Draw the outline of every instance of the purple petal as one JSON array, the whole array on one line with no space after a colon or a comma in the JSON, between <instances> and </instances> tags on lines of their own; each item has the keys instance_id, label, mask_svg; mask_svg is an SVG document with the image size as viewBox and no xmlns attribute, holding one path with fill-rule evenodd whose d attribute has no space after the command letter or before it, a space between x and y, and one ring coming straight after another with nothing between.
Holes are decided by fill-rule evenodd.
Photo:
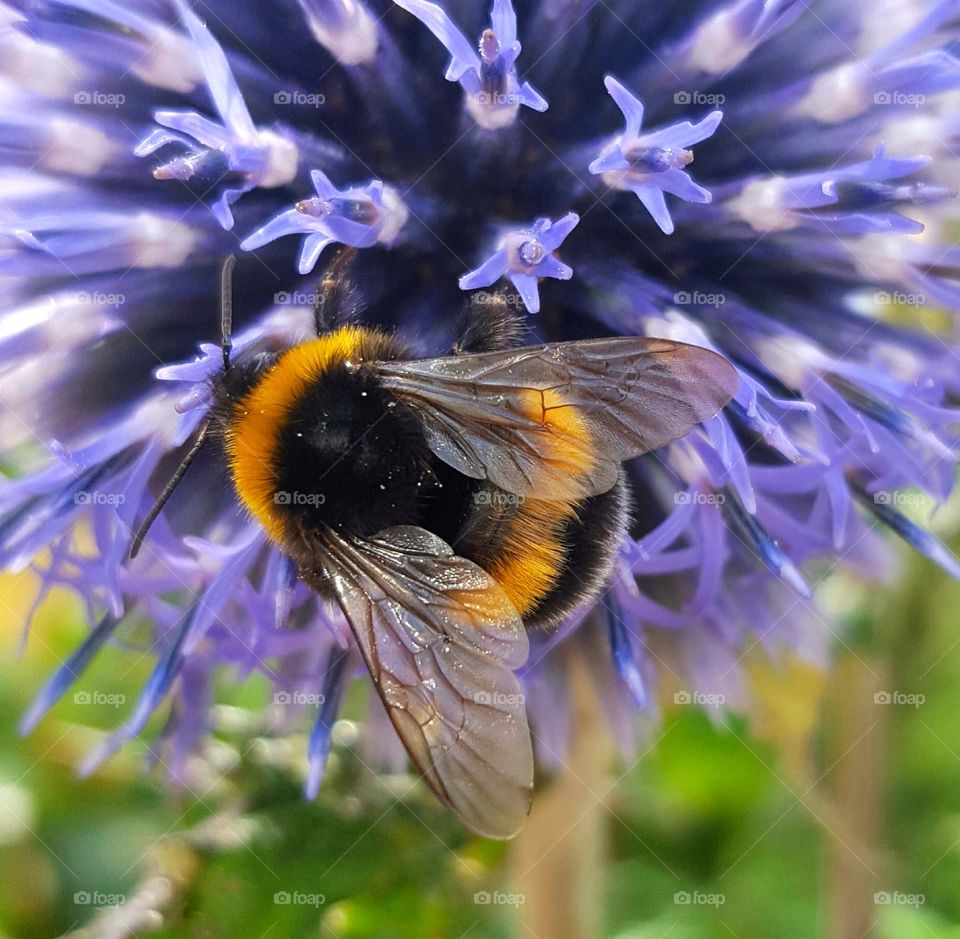
<instances>
[{"instance_id":1,"label":"purple petal","mask_svg":"<svg viewBox=\"0 0 960 939\"><path fill-rule=\"evenodd\" d=\"M538 289L538 279L534 276L517 272L511 272L507 275L523 300L528 311L533 314L538 313L540 309L540 301Z\"/></svg>"},{"instance_id":2,"label":"purple petal","mask_svg":"<svg viewBox=\"0 0 960 939\"><path fill-rule=\"evenodd\" d=\"M441 7L426 0L394 0L395 4L418 18L444 46L451 55L451 60L445 76L448 81L459 81L466 71L480 71L480 59L471 43L459 30Z\"/></svg>"},{"instance_id":3,"label":"purple petal","mask_svg":"<svg viewBox=\"0 0 960 939\"><path fill-rule=\"evenodd\" d=\"M222 48L203 23L192 11L184 0L176 0L176 8L199 51L201 64L214 105L228 128L242 139L250 140L256 137L256 129L233 75Z\"/></svg>"},{"instance_id":4,"label":"purple petal","mask_svg":"<svg viewBox=\"0 0 960 939\"><path fill-rule=\"evenodd\" d=\"M506 248L500 248L477 268L461 277L459 281L460 290L472 290L490 286L506 273L508 265L508 253Z\"/></svg>"},{"instance_id":5,"label":"purple petal","mask_svg":"<svg viewBox=\"0 0 960 939\"><path fill-rule=\"evenodd\" d=\"M642 126L644 111L644 107L641 101L636 97L612 75L607 75L604 80L604 85L622 113L626 124L624 132L624 137L629 139L637 136Z\"/></svg>"}]
</instances>

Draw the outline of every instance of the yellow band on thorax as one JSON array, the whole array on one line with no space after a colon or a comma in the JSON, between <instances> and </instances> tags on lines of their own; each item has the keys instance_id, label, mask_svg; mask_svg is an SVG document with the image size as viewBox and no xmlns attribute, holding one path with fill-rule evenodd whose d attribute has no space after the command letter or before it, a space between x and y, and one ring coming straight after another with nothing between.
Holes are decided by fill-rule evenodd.
<instances>
[{"instance_id":1,"label":"yellow band on thorax","mask_svg":"<svg viewBox=\"0 0 960 939\"><path fill-rule=\"evenodd\" d=\"M229 466L237 492L244 505L261 523L272 539L281 541L284 529L283 517L276 507L277 476L276 461L282 431L292 411L318 377L334 365L355 357L370 332L359 327L348 326L286 350L243 399L235 403L232 421L227 428L226 445Z\"/></svg>"}]
</instances>

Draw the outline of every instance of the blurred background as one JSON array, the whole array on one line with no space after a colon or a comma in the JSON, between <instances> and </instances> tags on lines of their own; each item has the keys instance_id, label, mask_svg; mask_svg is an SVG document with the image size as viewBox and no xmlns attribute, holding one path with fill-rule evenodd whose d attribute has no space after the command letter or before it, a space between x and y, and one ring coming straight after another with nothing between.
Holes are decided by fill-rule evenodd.
<instances>
[{"instance_id":1,"label":"blurred background","mask_svg":"<svg viewBox=\"0 0 960 939\"><path fill-rule=\"evenodd\" d=\"M21 739L16 728L32 697L86 633L84 610L70 594L52 594L40 608L21 657L22 626L36 590L30 574L0 578L0 720L4 742L0 765L0 935L7 937L91 936L246 937L389 937L395 939L600 936L621 939L760 939L960 937L960 588L926 561L904 555L900 583L880 589L834 575L822 589L822 599L839 624L835 667L828 674L800 661L770 664L754 651L746 658L755 704L747 714L731 714L714 702L691 702L665 688L663 721L650 729L648 745L625 764L605 739L588 694L580 694L577 737L567 777L543 781L531 822L517 841L504 845L469 836L425 792L401 775L373 775L356 753L359 726L342 719L318 802L302 799L304 738L269 735L270 690L254 681L239 688L225 676L214 732L200 760L202 787L172 792L160 767L146 771L147 742L131 744L89 780L78 779L74 769L101 735L132 709L151 665L132 648L107 648L32 735ZM362 714L362 689L355 687L343 713Z\"/></svg>"}]
</instances>

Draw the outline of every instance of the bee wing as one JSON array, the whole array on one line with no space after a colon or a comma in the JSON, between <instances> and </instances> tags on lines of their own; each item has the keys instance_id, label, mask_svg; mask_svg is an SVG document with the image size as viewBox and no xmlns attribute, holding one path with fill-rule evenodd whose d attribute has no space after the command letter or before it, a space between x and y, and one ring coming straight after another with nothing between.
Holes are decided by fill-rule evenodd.
<instances>
[{"instance_id":1,"label":"bee wing","mask_svg":"<svg viewBox=\"0 0 960 939\"><path fill-rule=\"evenodd\" d=\"M613 338L543 345L499 352L421 360L381 362L374 366L384 385L417 409L423 421L431 450L442 460L470 478L486 478L508 492L540 498L577 499L609 490L616 481L619 463L683 437L697 423L715 415L734 395L739 381L737 372L720 354L698 347L661 339Z\"/></svg>"},{"instance_id":2,"label":"bee wing","mask_svg":"<svg viewBox=\"0 0 960 939\"><path fill-rule=\"evenodd\" d=\"M440 799L477 833L504 839L517 833L529 811L533 780L532 748L521 687L513 671L524 663L528 654L527 636L520 617L498 583L480 567L454 553L442 539L418 527L397 526L364 540L333 534L323 536L323 566L360 647L364 659L393 724L414 764Z\"/></svg>"}]
</instances>

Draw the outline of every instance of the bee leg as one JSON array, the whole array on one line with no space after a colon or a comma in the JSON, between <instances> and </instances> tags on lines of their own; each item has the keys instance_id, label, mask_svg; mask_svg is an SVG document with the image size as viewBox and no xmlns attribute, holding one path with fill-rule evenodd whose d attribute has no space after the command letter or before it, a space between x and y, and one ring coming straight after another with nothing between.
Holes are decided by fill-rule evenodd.
<instances>
[{"instance_id":1,"label":"bee leg","mask_svg":"<svg viewBox=\"0 0 960 939\"><path fill-rule=\"evenodd\" d=\"M327 267L317 288L314 300L314 322L317 335L321 336L333 331L337 326L354 318L360 310L360 304L354 286L348 275L351 266L357 254L356 248L342 248Z\"/></svg>"},{"instance_id":2,"label":"bee leg","mask_svg":"<svg viewBox=\"0 0 960 939\"><path fill-rule=\"evenodd\" d=\"M471 354L504 350L522 345L524 340L525 324L519 310L520 298L514 291L501 290L496 292L478 291L470 295L464 312L462 331L459 339L452 348L452 354Z\"/></svg>"}]
</instances>

